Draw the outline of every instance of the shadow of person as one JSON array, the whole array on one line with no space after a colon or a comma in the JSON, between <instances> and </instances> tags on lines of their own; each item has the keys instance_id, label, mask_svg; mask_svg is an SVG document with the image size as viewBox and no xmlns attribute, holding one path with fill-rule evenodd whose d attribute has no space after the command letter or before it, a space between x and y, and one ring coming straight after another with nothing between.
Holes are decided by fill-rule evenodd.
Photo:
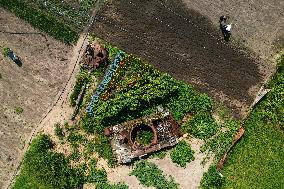
<instances>
[{"instance_id":1,"label":"shadow of person","mask_svg":"<svg viewBox=\"0 0 284 189\"><path fill-rule=\"evenodd\" d=\"M22 61L19 59L17 59L13 61L18 65L16 66L22 67Z\"/></svg>"}]
</instances>

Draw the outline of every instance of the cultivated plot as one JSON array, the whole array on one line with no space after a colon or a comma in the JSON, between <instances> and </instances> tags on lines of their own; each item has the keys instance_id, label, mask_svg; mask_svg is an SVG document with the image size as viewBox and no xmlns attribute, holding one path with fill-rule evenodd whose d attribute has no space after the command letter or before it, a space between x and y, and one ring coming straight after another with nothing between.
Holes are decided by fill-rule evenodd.
<instances>
[{"instance_id":1,"label":"cultivated plot","mask_svg":"<svg viewBox=\"0 0 284 189\"><path fill-rule=\"evenodd\" d=\"M237 49L223 42L218 30L213 28L209 20L196 12L182 8L182 4L176 4L179 2L147 1L135 1L123 0L113 2L107 5L98 18L93 30L97 36L105 39L114 44L130 52L138 55L163 71L169 73L175 77L185 81L193 85L203 92L207 92L213 96L219 101L224 103L232 109L236 117L242 117L246 114L246 110L252 102L260 86L269 74L266 70L271 68L261 66L261 63L256 61L247 53L242 53Z\"/></svg>"}]
</instances>

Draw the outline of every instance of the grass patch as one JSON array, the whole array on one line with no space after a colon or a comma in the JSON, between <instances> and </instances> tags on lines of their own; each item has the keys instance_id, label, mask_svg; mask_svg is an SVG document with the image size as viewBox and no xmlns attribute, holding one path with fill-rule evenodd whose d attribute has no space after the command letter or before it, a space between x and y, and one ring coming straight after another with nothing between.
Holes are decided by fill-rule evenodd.
<instances>
[{"instance_id":1,"label":"grass patch","mask_svg":"<svg viewBox=\"0 0 284 189\"><path fill-rule=\"evenodd\" d=\"M16 107L15 109L15 113L18 114L19 114L23 113L24 109L20 107Z\"/></svg>"},{"instance_id":2,"label":"grass patch","mask_svg":"<svg viewBox=\"0 0 284 189\"><path fill-rule=\"evenodd\" d=\"M69 161L65 158L63 154L51 152L50 150L52 147L52 143L50 139L47 135L41 135L34 139L29 149L25 155L22 166L20 174L16 179L13 189L20 189L43 188L56 188L61 189L78 187L79 185L83 183L83 174L81 170L77 169L72 169L69 164Z\"/></svg>"},{"instance_id":3,"label":"grass patch","mask_svg":"<svg viewBox=\"0 0 284 189\"><path fill-rule=\"evenodd\" d=\"M218 172L216 166L212 165L214 166L210 166L209 171L204 174L202 179L201 181L200 188L203 189L218 189L222 188L225 180L223 176Z\"/></svg>"},{"instance_id":4,"label":"grass patch","mask_svg":"<svg viewBox=\"0 0 284 189\"><path fill-rule=\"evenodd\" d=\"M173 181L173 178L170 178L170 180L167 180L163 173L154 163L150 163L146 161L140 161L136 163L134 168L130 175L133 175L137 177L137 178L143 186L150 187L150 186L154 187L158 189L176 189L178 188L178 184Z\"/></svg>"},{"instance_id":5,"label":"grass patch","mask_svg":"<svg viewBox=\"0 0 284 189\"><path fill-rule=\"evenodd\" d=\"M84 163L79 165L75 167L70 167L70 160L79 159L80 155L76 148L69 158L67 158L61 153L57 153L52 151L52 142L48 135L40 135L33 140L31 145L26 154L23 161L20 173L16 178L16 180L12 188L15 189L28 189L45 188L56 189L77 188L81 188L83 184L88 182L96 184L96 188L113 189L125 189L129 187L121 183L113 185L109 184L107 180L107 176L105 170L96 168L96 160L91 159L88 164Z\"/></svg>"},{"instance_id":6,"label":"grass patch","mask_svg":"<svg viewBox=\"0 0 284 189\"><path fill-rule=\"evenodd\" d=\"M191 148L191 146L185 141L183 140L179 142L172 151L171 150L170 156L173 162L182 167L186 167L186 164L195 159L194 156L194 152Z\"/></svg>"},{"instance_id":7,"label":"grass patch","mask_svg":"<svg viewBox=\"0 0 284 189\"><path fill-rule=\"evenodd\" d=\"M79 37L78 33L73 30L67 25L57 19L59 17L55 17L50 14L46 13L47 12L43 9L35 9L30 6L26 1L16 0L0 0L0 5L14 13L17 16L29 22L30 24L53 37L67 44L71 44L75 43L78 39Z\"/></svg>"},{"instance_id":8,"label":"grass patch","mask_svg":"<svg viewBox=\"0 0 284 189\"><path fill-rule=\"evenodd\" d=\"M284 134L283 130L284 120L283 116L284 114L284 71L283 67L284 63L284 56L282 56L279 62L279 68L273 79L269 85L272 89L262 101L254 109L246 121L244 125L246 132L243 138L232 151L224 168L223 173L226 178L225 188L283 188L284 184L284 152L283 148L284 140Z\"/></svg>"}]
</instances>

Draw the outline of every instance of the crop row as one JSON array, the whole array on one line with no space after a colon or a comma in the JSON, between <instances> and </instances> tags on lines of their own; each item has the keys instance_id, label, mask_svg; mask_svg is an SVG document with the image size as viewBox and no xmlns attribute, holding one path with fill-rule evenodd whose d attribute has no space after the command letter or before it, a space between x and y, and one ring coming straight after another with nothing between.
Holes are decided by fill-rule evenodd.
<instances>
[{"instance_id":1,"label":"crop row","mask_svg":"<svg viewBox=\"0 0 284 189\"><path fill-rule=\"evenodd\" d=\"M29 22L33 26L38 28L42 31L67 44L71 44L76 42L78 39L79 35L73 30L68 26L63 23L65 22L59 21L55 17L47 13L43 10L31 8L25 1L17 0L0 0L0 5L5 8L9 10L15 14L19 17Z\"/></svg>"}]
</instances>

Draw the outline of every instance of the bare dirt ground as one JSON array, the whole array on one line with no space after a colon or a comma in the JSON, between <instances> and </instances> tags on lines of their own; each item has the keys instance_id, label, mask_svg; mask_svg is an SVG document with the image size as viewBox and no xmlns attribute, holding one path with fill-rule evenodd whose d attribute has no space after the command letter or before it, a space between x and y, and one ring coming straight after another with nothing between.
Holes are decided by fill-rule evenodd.
<instances>
[{"instance_id":1,"label":"bare dirt ground","mask_svg":"<svg viewBox=\"0 0 284 189\"><path fill-rule=\"evenodd\" d=\"M0 188L6 188L9 180L22 156L22 150L31 131L35 128L49 108L61 89L64 82L67 78L66 71L70 68L69 61L71 48L41 33L32 27L27 23L21 20L11 13L1 8L0 9L0 40L1 52L3 47L9 47L22 59L22 67L18 67L14 62L0 55L0 72L2 76L0 80L0 162ZM23 113L17 114L15 111L16 107L22 107Z\"/></svg>"},{"instance_id":2,"label":"bare dirt ground","mask_svg":"<svg viewBox=\"0 0 284 189\"><path fill-rule=\"evenodd\" d=\"M275 53L279 48L280 43L283 39L284 33L284 1L280 0L260 0L256 1L252 0L234 0L236 1L226 0L203 1L195 0L182 0L190 9L194 9L210 19L214 25L218 26L218 20L221 15L226 15L230 16L230 19L233 24L233 36L242 43L243 43L252 50L259 56L263 59L270 59Z\"/></svg>"},{"instance_id":3,"label":"bare dirt ground","mask_svg":"<svg viewBox=\"0 0 284 189\"><path fill-rule=\"evenodd\" d=\"M187 141L192 147L195 152L195 159L191 162L184 168L182 168L172 162L168 152L167 156L163 159L159 159L155 158L148 161L155 163L162 170L164 175L168 177L172 176L175 182L179 183L180 189L196 189L198 188L204 172L206 172L213 160L213 155L206 160L204 164L201 162L207 157L205 153L200 152L200 148L204 142L201 140L193 138L188 138ZM148 188L150 187L145 187L141 185L135 176L129 176L133 167L124 165L113 168L108 168L107 163L103 161L98 162L106 169L109 181L113 183L124 182L128 185L130 189L139 189Z\"/></svg>"},{"instance_id":4,"label":"bare dirt ground","mask_svg":"<svg viewBox=\"0 0 284 189\"><path fill-rule=\"evenodd\" d=\"M151 0L147 1L137 0L133 1L127 0L112 1L97 19L98 24L93 30L96 35L110 42L131 53L138 55L161 70L170 74L193 85L203 92L207 92L214 97L231 108L235 116L239 118L244 117L247 113L246 111L252 102L259 88L274 71L274 65L268 64L237 47L223 42L222 37L218 29L214 26L210 20L196 11L186 8L186 5L179 1L157 1Z\"/></svg>"}]
</instances>

